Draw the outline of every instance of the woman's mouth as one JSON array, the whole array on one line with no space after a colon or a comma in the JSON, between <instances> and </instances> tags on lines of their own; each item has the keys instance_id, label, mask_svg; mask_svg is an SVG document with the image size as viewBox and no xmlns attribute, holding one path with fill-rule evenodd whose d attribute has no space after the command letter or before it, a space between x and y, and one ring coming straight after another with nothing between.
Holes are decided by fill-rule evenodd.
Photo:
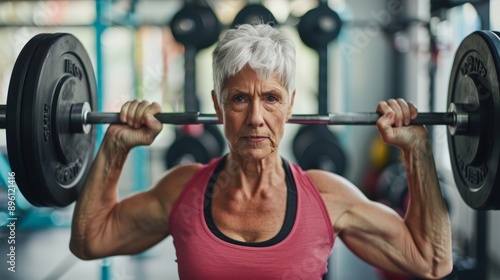
<instances>
[{"instance_id":1,"label":"woman's mouth","mask_svg":"<svg viewBox=\"0 0 500 280\"><path fill-rule=\"evenodd\" d=\"M248 140L246 141L253 142L259 142L263 141L268 137L258 136L246 136L248 137L244 137Z\"/></svg>"}]
</instances>

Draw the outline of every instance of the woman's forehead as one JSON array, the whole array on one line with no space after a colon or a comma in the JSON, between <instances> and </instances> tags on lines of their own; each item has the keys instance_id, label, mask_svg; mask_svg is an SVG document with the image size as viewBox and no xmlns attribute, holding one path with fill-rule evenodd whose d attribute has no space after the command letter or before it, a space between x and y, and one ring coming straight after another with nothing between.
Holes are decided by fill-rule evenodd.
<instances>
[{"instance_id":1,"label":"woman's forehead","mask_svg":"<svg viewBox=\"0 0 500 280\"><path fill-rule=\"evenodd\" d=\"M227 90L247 88L253 88L257 86L265 90L281 89L285 89L285 88L282 82L278 77L278 75L274 74L268 79L264 79L258 75L256 71L248 67L245 67L234 75L225 80L224 86Z\"/></svg>"}]
</instances>

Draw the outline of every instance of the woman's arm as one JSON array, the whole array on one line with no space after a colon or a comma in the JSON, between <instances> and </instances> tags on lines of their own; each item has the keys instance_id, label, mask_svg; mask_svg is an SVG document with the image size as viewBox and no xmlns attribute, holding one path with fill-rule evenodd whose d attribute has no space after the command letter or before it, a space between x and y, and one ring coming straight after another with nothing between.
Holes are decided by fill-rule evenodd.
<instances>
[{"instance_id":1,"label":"woman's arm","mask_svg":"<svg viewBox=\"0 0 500 280\"><path fill-rule=\"evenodd\" d=\"M381 204L369 200L354 186L346 180L335 175L320 171L309 172L321 193L328 208L334 229L337 234L353 252L366 261L382 269L410 274L425 278L437 279L449 274L452 269L452 253L451 228L448 212L440 188L433 156L426 130L421 126L404 126L417 116L416 107L401 100L390 100L379 103L377 110L382 116L378 121L377 126L383 140L388 143L400 147L404 156L410 196L410 202L404 219L391 209Z\"/></svg>"},{"instance_id":2,"label":"woman's arm","mask_svg":"<svg viewBox=\"0 0 500 280\"><path fill-rule=\"evenodd\" d=\"M124 125L113 125L109 127L76 203L73 219L70 249L77 256L83 259L99 258L111 255L138 253L154 245L168 235L168 216L171 208L181 190L197 169L197 165L189 165L176 168L166 175L155 187L150 190L133 195L119 202L117 185L125 161L130 150L134 147L140 145L150 145L162 129L162 124L152 116L161 111L160 105L153 103L134 101L125 103L121 111L121 119Z\"/></svg>"}]
</instances>

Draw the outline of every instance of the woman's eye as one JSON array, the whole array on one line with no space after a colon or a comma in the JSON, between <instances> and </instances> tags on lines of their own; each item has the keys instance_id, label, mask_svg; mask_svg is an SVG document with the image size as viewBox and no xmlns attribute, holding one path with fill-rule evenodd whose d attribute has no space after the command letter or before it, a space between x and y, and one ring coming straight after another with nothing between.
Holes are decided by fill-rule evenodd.
<instances>
[{"instance_id":1,"label":"woman's eye","mask_svg":"<svg viewBox=\"0 0 500 280\"><path fill-rule=\"evenodd\" d=\"M268 96L267 99L268 102L274 102L278 101L278 98L274 96Z\"/></svg>"},{"instance_id":2,"label":"woman's eye","mask_svg":"<svg viewBox=\"0 0 500 280\"><path fill-rule=\"evenodd\" d=\"M241 103L245 101L245 98L243 96L239 95L240 96L235 96L233 99L233 101L237 103Z\"/></svg>"}]
</instances>

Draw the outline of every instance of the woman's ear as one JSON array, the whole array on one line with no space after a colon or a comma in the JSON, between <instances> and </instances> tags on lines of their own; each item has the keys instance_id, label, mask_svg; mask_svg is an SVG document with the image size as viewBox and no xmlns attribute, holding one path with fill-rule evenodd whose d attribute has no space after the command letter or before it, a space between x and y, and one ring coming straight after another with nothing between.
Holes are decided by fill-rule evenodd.
<instances>
[{"instance_id":1,"label":"woman's ear","mask_svg":"<svg viewBox=\"0 0 500 280\"><path fill-rule=\"evenodd\" d=\"M293 107L294 103L294 99L296 91L294 90L290 96L290 101L289 106L287 112L287 121L291 118L292 114Z\"/></svg>"},{"instance_id":2,"label":"woman's ear","mask_svg":"<svg viewBox=\"0 0 500 280\"><path fill-rule=\"evenodd\" d=\"M216 112L216 115L219 121L219 123L222 123L222 114L218 100L217 95L213 89L211 92L213 104Z\"/></svg>"}]
</instances>

